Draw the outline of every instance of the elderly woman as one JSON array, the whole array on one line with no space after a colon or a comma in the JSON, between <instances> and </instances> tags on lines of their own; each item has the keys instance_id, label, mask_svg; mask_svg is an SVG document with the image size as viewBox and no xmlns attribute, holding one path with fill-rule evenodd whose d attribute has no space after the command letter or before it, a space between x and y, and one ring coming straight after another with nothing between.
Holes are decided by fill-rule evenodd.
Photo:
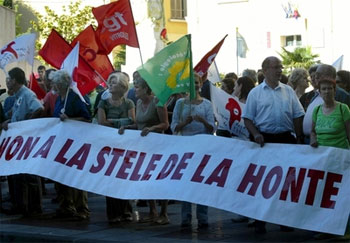
<instances>
[{"instance_id":1,"label":"elderly woman","mask_svg":"<svg viewBox=\"0 0 350 243\"><path fill-rule=\"evenodd\" d=\"M110 97L105 100L101 99L98 105L98 123L101 125L117 128L124 126L133 124L135 119L135 106L132 100L125 98L124 96L128 90L128 82L129 78L125 74L121 72L113 72L108 78L107 83L110 95ZM128 200L124 200L106 197L106 204L107 218L111 224L120 222L123 220L128 221L132 221L132 206Z\"/></svg>"},{"instance_id":2,"label":"elderly woman","mask_svg":"<svg viewBox=\"0 0 350 243\"><path fill-rule=\"evenodd\" d=\"M308 72L306 69L302 68L297 68L293 70L288 80L288 85L289 85L293 88L296 93L297 97L299 98L305 93L306 87L307 89L309 85Z\"/></svg>"},{"instance_id":3,"label":"elderly woman","mask_svg":"<svg viewBox=\"0 0 350 243\"><path fill-rule=\"evenodd\" d=\"M335 101L336 84L335 80L323 79L318 82L320 95L324 101L324 103L315 107L313 111L312 122L312 129L310 137L310 145L313 147L318 147L318 145L324 146L328 146L346 149L350 149L350 111L347 105L339 102ZM349 219L347 228L344 236L340 237L341 240L350 240L350 230ZM327 234L319 234L314 237L320 239L339 237Z\"/></svg>"},{"instance_id":4,"label":"elderly woman","mask_svg":"<svg viewBox=\"0 0 350 243\"><path fill-rule=\"evenodd\" d=\"M58 94L53 115L55 117L59 117L63 121L66 119L72 119L82 121L90 121L90 114L86 104L70 89L71 81L72 81L70 76L65 70L60 70L53 73L52 78L52 83L54 88ZM68 218L84 220L88 219L90 211L89 212L87 201L87 193L83 191L60 184L57 185L59 202L59 208L56 213L56 217L61 218Z\"/></svg>"},{"instance_id":5,"label":"elderly woman","mask_svg":"<svg viewBox=\"0 0 350 243\"><path fill-rule=\"evenodd\" d=\"M167 110L165 106L157 106L158 100L153 96L150 88L147 84L145 80L139 75L135 75L136 79L134 81L135 95L137 99L136 112L136 120L135 124L123 126L119 129L119 134L123 134L125 129L136 129L141 130L141 136L146 136L149 132L153 132L162 133L167 129L169 125L168 120ZM149 200L150 214L148 218L141 220L141 222L154 222L162 225L169 224L169 219L167 214L167 210L168 200L161 200L161 211L159 217L157 212L155 200Z\"/></svg>"},{"instance_id":6,"label":"elderly woman","mask_svg":"<svg viewBox=\"0 0 350 243\"><path fill-rule=\"evenodd\" d=\"M215 125L214 124L214 115L212 105L210 101L201 97L199 91L203 84L201 77L197 74L195 74L195 87L196 95L194 99L190 100L190 97L182 98L177 101L174 109L172 121L171 128L174 134L180 134L184 136L187 136L199 134L213 134ZM191 211L192 204L188 202L182 202L182 220L181 227L190 227L192 219L192 209ZM201 205L197 205L197 210L198 228L208 228L208 207Z\"/></svg>"}]
</instances>

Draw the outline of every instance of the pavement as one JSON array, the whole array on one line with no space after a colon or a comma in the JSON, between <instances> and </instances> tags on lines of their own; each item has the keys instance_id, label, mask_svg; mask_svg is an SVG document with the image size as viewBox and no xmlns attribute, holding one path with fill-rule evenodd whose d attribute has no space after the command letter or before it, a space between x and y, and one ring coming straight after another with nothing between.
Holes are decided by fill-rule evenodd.
<instances>
[{"instance_id":1,"label":"pavement","mask_svg":"<svg viewBox=\"0 0 350 243\"><path fill-rule=\"evenodd\" d=\"M170 220L170 224L161 226L148 223L140 223L139 219L148 215L148 207L137 207L135 201L132 202L134 211L133 216L133 222L125 222L115 225L108 224L105 209L105 197L100 195L89 193L88 203L91 211L91 215L90 220L84 221L71 221L60 219L53 219L52 217L58 205L50 201L55 197L55 193L53 183L46 183L47 194L43 197L43 204L44 212L42 216L37 218L25 218L20 215L6 215L0 212L0 242L136 242L140 243L147 242L153 243L164 242L174 243L189 242L291 242L316 242L313 237L316 233L308 231L296 229L292 232L281 232L279 226L271 224L267 224L267 233L262 235L254 234L254 228L247 226L247 222L239 223L234 223L230 220L236 215L233 213L213 208L209 208L209 225L208 229L198 229L196 221L194 216L191 228L182 229L180 226L181 222L181 204L176 201L168 206L168 213ZM3 202L2 205L5 209L10 207L6 182L1 182ZM193 215L195 215L195 210L193 207Z\"/></svg>"}]
</instances>

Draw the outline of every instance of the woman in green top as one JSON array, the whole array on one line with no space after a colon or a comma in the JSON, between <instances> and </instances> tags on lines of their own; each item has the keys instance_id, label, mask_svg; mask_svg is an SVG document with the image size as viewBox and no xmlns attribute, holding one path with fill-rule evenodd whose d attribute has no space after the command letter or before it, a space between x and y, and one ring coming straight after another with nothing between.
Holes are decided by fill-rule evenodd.
<instances>
[{"instance_id":1,"label":"woman in green top","mask_svg":"<svg viewBox=\"0 0 350 243\"><path fill-rule=\"evenodd\" d=\"M328 146L346 149L350 149L349 143L350 139L350 112L348 106L342 103L335 101L335 93L336 85L335 80L321 80L319 83L319 91L324 103L314 108L312 119L312 130L310 136L310 146L316 147L319 145L324 146ZM328 234L319 234L314 237L317 239L323 239L336 238L340 240L346 240L350 239L350 234L349 221L346 230L345 235L341 237Z\"/></svg>"},{"instance_id":2,"label":"woman in green top","mask_svg":"<svg viewBox=\"0 0 350 243\"><path fill-rule=\"evenodd\" d=\"M316 147L319 145L326 146L330 146L339 148L350 149L350 112L348 106L342 103L335 101L335 91L336 85L335 81L331 80L321 80L319 83L319 88L320 94L324 101L324 104L316 106L313 112L312 129L310 137L310 146Z\"/></svg>"},{"instance_id":3,"label":"woman in green top","mask_svg":"<svg viewBox=\"0 0 350 243\"><path fill-rule=\"evenodd\" d=\"M117 128L120 128L121 126L130 125L134 123L135 119L135 108L134 104L131 100L124 97L125 93L128 91L128 87L129 79L127 75L121 72L111 73L108 78L107 83L111 97L105 100L101 99L98 105L98 123L101 125ZM106 205L107 217L110 223L112 224L121 222L122 220L127 221L132 221L132 208L130 202L127 200L118 199L109 197L106 197Z\"/></svg>"}]
</instances>

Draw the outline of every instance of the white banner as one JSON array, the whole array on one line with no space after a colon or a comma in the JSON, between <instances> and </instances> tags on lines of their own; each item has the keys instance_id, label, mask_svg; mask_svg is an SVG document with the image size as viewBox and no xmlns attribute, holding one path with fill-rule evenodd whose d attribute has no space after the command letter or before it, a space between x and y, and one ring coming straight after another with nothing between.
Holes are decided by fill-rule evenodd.
<instances>
[{"instance_id":1,"label":"white banner","mask_svg":"<svg viewBox=\"0 0 350 243\"><path fill-rule=\"evenodd\" d=\"M328 147L313 148L307 145L266 144L263 148L256 144L246 141L209 135L185 136L172 136L152 133L144 137L140 137L140 131L127 130L124 135L119 135L115 129L88 123L67 120L63 122L55 118L47 118L11 123L8 131L3 131L0 138L0 176L22 173L36 174L84 190L104 195L127 199L176 199L211 206L268 222L304 229L339 234L344 233L350 210L349 163L350 151Z\"/></svg>"},{"instance_id":2,"label":"white banner","mask_svg":"<svg viewBox=\"0 0 350 243\"><path fill-rule=\"evenodd\" d=\"M215 117L218 122L218 129L226 130L238 137L245 140L249 140L249 133L244 124L243 118L241 117L245 104L241 103L237 98L228 94L224 91L218 88L211 84L210 88L211 96L211 100L213 107Z\"/></svg>"}]
</instances>

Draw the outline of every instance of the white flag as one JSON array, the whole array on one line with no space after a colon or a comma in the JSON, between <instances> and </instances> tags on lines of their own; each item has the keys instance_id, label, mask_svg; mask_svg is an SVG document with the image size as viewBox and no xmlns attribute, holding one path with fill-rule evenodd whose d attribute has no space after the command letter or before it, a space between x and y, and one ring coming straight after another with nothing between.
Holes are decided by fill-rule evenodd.
<instances>
[{"instance_id":1,"label":"white flag","mask_svg":"<svg viewBox=\"0 0 350 243\"><path fill-rule=\"evenodd\" d=\"M214 84L221 81L220 75L218 70L216 64L215 60L214 60L209 67L208 72L207 70L208 76L207 74L207 79Z\"/></svg>"},{"instance_id":2,"label":"white flag","mask_svg":"<svg viewBox=\"0 0 350 243\"><path fill-rule=\"evenodd\" d=\"M343 59L344 55L341 55L332 65L336 70L337 71L341 70L342 69Z\"/></svg>"},{"instance_id":3,"label":"white flag","mask_svg":"<svg viewBox=\"0 0 350 243\"><path fill-rule=\"evenodd\" d=\"M31 65L33 65L34 58L35 42L36 36L33 32L32 34L25 34L18 37L4 46L0 51L0 67L1 69L5 69L6 65L11 63L20 61L24 60L26 61Z\"/></svg>"},{"instance_id":4,"label":"white flag","mask_svg":"<svg viewBox=\"0 0 350 243\"><path fill-rule=\"evenodd\" d=\"M86 103L85 99L83 97L80 92L78 88L77 83L74 79L74 71L78 68L79 56L79 50L80 44L78 41L77 43L70 53L67 56L61 65L61 70L64 70L68 72L72 78L72 82L70 87L80 98L84 103Z\"/></svg>"},{"instance_id":5,"label":"white flag","mask_svg":"<svg viewBox=\"0 0 350 243\"><path fill-rule=\"evenodd\" d=\"M244 108L245 104L241 103L237 98L228 94L224 91L220 89L213 85L210 85L211 89L211 100L213 107L215 117L218 122L218 129L227 130L232 134L240 138L245 140L249 140L249 133L244 124L244 122L241 116Z\"/></svg>"}]
</instances>

